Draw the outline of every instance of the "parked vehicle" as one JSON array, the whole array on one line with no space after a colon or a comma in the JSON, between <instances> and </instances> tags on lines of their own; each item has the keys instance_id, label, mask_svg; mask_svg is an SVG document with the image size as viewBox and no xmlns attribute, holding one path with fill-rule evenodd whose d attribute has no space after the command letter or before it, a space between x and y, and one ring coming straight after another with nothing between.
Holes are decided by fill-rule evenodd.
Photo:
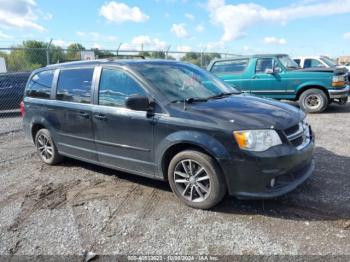
<instances>
[{"instance_id":1,"label":"parked vehicle","mask_svg":"<svg viewBox=\"0 0 350 262\"><path fill-rule=\"evenodd\" d=\"M316 68L300 69L298 65L287 55L283 54L269 54L267 55L257 55L226 59L213 60L208 67L208 71L212 72L228 83L234 86L243 92L247 92L253 94L270 98L290 100L298 101L301 108L307 112L321 112L326 109L330 103L335 102L345 105L349 95L349 89L347 75L347 70L344 68Z\"/></svg>"},{"instance_id":2,"label":"parked vehicle","mask_svg":"<svg viewBox=\"0 0 350 262\"><path fill-rule=\"evenodd\" d=\"M33 73L27 86L21 112L24 116L23 125L26 136L32 139L43 162L51 165L59 163L64 156L147 177L168 181L174 193L186 204L192 207L205 209L210 208L220 202L226 193L242 198L271 198L287 193L305 181L312 173L314 169L313 157L314 137L310 127L305 120L305 113L294 107L277 101L260 98L240 93L211 74L193 65L174 61L150 60L99 60L95 61L58 64L37 70Z\"/></svg>"},{"instance_id":3,"label":"parked vehicle","mask_svg":"<svg viewBox=\"0 0 350 262\"><path fill-rule=\"evenodd\" d=\"M345 68L349 71L350 67L345 65L339 65L333 60L325 56L303 56L301 57L296 57L292 59L301 67L299 68L334 68L336 67L341 68Z\"/></svg>"},{"instance_id":4,"label":"parked vehicle","mask_svg":"<svg viewBox=\"0 0 350 262\"><path fill-rule=\"evenodd\" d=\"M324 68L337 67L337 64L332 60L327 57L323 56L304 56L300 57L296 57L292 59L301 67L299 68L310 68L319 67Z\"/></svg>"},{"instance_id":5,"label":"parked vehicle","mask_svg":"<svg viewBox=\"0 0 350 262\"><path fill-rule=\"evenodd\" d=\"M0 73L6 73L7 71L5 59L2 57L0 57Z\"/></svg>"},{"instance_id":6,"label":"parked vehicle","mask_svg":"<svg viewBox=\"0 0 350 262\"><path fill-rule=\"evenodd\" d=\"M20 102L22 101L25 88L28 79L31 73L29 72L20 72L16 73L10 73L0 74L0 110L4 110L19 109Z\"/></svg>"}]
</instances>

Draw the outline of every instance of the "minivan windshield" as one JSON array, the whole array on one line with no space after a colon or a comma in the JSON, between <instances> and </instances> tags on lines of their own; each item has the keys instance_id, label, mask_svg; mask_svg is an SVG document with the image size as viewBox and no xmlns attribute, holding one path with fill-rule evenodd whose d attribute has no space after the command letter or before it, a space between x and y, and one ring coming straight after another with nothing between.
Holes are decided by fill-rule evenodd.
<instances>
[{"instance_id":1,"label":"minivan windshield","mask_svg":"<svg viewBox=\"0 0 350 262\"><path fill-rule=\"evenodd\" d=\"M300 68L298 64L287 55L281 55L283 56L278 56L278 58L279 60L286 69L296 69Z\"/></svg>"},{"instance_id":2,"label":"minivan windshield","mask_svg":"<svg viewBox=\"0 0 350 262\"><path fill-rule=\"evenodd\" d=\"M208 72L204 70L194 66L178 63L146 63L141 66L134 66L134 70L138 72L142 77L148 81L150 85L166 97L169 101L174 102L187 100L188 101L196 101L207 100L211 98L218 98L227 95L240 93L236 89L226 84Z\"/></svg>"}]
</instances>

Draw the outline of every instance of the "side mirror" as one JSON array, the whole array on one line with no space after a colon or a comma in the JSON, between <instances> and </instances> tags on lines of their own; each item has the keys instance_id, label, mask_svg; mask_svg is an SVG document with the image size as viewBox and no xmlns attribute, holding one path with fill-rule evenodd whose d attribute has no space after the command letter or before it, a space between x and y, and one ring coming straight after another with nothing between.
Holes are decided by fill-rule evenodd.
<instances>
[{"instance_id":1,"label":"side mirror","mask_svg":"<svg viewBox=\"0 0 350 262\"><path fill-rule=\"evenodd\" d=\"M265 70L265 73L268 74L273 74L276 72L272 69L269 68Z\"/></svg>"},{"instance_id":2,"label":"side mirror","mask_svg":"<svg viewBox=\"0 0 350 262\"><path fill-rule=\"evenodd\" d=\"M267 74L276 74L281 73L281 69L279 67L272 69L270 68L266 69L265 72Z\"/></svg>"},{"instance_id":3,"label":"side mirror","mask_svg":"<svg viewBox=\"0 0 350 262\"><path fill-rule=\"evenodd\" d=\"M148 97L139 95L133 95L126 98L125 104L127 108L138 111L149 111L153 109L153 103L151 102L150 101Z\"/></svg>"}]
</instances>

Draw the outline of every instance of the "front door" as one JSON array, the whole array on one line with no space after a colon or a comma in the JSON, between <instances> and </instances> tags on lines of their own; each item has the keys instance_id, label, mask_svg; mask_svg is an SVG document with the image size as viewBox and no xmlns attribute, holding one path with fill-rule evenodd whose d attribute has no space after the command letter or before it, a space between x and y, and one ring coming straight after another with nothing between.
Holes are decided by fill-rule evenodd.
<instances>
[{"instance_id":1,"label":"front door","mask_svg":"<svg viewBox=\"0 0 350 262\"><path fill-rule=\"evenodd\" d=\"M281 72L281 68L278 63L274 58L258 58L256 61L255 71L252 76L250 84L250 89L251 93L256 95L269 97L272 98L282 98L286 93L286 88L285 81L283 81L283 72Z\"/></svg>"},{"instance_id":2,"label":"front door","mask_svg":"<svg viewBox=\"0 0 350 262\"><path fill-rule=\"evenodd\" d=\"M106 165L127 171L132 171L142 175L153 176L155 168L154 164L153 141L154 119L147 112L130 110L125 107L125 99L129 96L138 94L141 95L146 95L146 91L141 86L129 73L121 69L105 67L101 69L98 93L96 100L97 105L94 110L93 115L93 121L95 133L95 141L98 153L99 161Z\"/></svg>"}]
</instances>

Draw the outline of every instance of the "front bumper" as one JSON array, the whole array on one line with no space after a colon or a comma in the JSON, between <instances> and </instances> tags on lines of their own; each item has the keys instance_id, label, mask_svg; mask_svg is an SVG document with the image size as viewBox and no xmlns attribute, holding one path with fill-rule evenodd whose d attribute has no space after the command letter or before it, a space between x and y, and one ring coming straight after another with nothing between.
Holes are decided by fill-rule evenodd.
<instances>
[{"instance_id":1,"label":"front bumper","mask_svg":"<svg viewBox=\"0 0 350 262\"><path fill-rule=\"evenodd\" d=\"M328 90L330 99L336 99L345 98L349 96L350 88L349 86L346 86L346 87L339 89L330 89Z\"/></svg>"},{"instance_id":2,"label":"front bumper","mask_svg":"<svg viewBox=\"0 0 350 262\"><path fill-rule=\"evenodd\" d=\"M300 150L287 145L278 146L265 152L251 153L245 153L241 157L234 160L230 163L230 170L227 166L225 173L227 181L229 193L241 199L262 199L273 198L287 193L293 190L301 184L312 175L314 168L313 152L314 150L314 140L313 138L307 146ZM274 186L271 186L271 179L275 180Z\"/></svg>"}]
</instances>

